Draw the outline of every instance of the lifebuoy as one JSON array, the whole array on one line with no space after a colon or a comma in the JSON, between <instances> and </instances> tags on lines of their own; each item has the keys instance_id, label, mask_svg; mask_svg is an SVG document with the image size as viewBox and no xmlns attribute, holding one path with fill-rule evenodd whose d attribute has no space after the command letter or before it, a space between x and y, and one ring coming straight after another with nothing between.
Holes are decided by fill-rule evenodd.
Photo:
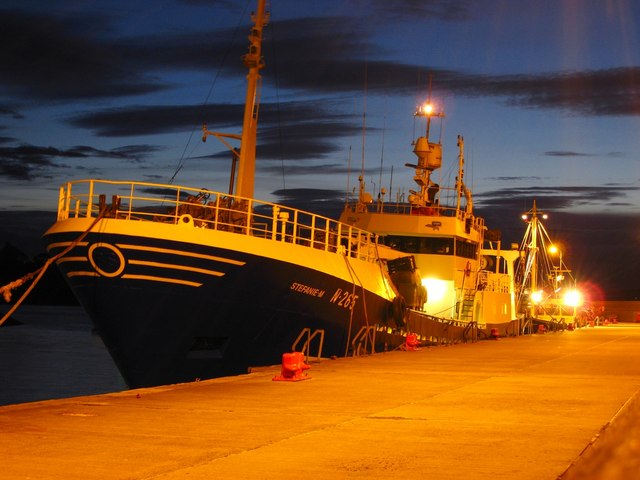
<instances>
[{"instance_id":1,"label":"lifebuoy","mask_svg":"<svg viewBox=\"0 0 640 480\"><path fill-rule=\"evenodd\" d=\"M464 272L466 276L470 276L471 272L471 266L470 261L467 261L464 271Z\"/></svg>"}]
</instances>

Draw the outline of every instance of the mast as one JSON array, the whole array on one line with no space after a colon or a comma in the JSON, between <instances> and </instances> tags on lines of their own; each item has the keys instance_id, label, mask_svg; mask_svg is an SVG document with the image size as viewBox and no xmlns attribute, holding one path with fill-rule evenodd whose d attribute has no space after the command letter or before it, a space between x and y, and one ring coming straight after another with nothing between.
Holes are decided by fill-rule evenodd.
<instances>
[{"instance_id":1,"label":"mast","mask_svg":"<svg viewBox=\"0 0 640 480\"><path fill-rule=\"evenodd\" d=\"M536 201L534 198L532 209L521 216L527 224L527 228L522 242L521 249L527 252L522 279L522 289L520 293L520 298L524 293L524 289L527 285L532 301L534 296L539 295L538 291L539 287L538 282L540 273L539 266L541 258L541 248L543 248L544 242L543 234L546 237L546 232L539 218L541 214L544 220L547 215L538 210ZM535 299L530 306L529 316L535 317Z\"/></svg>"},{"instance_id":2,"label":"mast","mask_svg":"<svg viewBox=\"0 0 640 480\"><path fill-rule=\"evenodd\" d=\"M462 136L458 134L457 141L457 145L459 149L458 162L458 176L456 180L456 194L457 198L456 209L460 211L461 205L461 198L463 193L464 185L464 140Z\"/></svg>"},{"instance_id":3,"label":"mast","mask_svg":"<svg viewBox=\"0 0 640 480\"><path fill-rule=\"evenodd\" d=\"M410 195L409 200L412 205L421 207L428 206L432 206L439 189L439 187L431 181L431 175L433 171L441 167L442 159L442 147L440 143L431 142L429 138L430 130L431 117L444 117L444 113L440 112L438 113L434 112L431 104L427 104L419 106L414 114L415 117L422 117L426 119L426 127L425 136L417 138L414 143L414 153L418 158L418 164L405 163L405 166L415 169L414 181L420 186L420 192L411 191L412 195Z\"/></svg>"},{"instance_id":4,"label":"mast","mask_svg":"<svg viewBox=\"0 0 640 480\"><path fill-rule=\"evenodd\" d=\"M254 24L249 36L249 52L243 56L243 63L248 68L247 85L240 152L236 195L248 198L252 198L254 194L254 185L257 129L259 106L259 90L261 77L260 71L265 65L261 54L262 38L262 32L269 19L265 10L266 0L258 0L257 12L252 14L252 20Z\"/></svg>"},{"instance_id":5,"label":"mast","mask_svg":"<svg viewBox=\"0 0 640 480\"><path fill-rule=\"evenodd\" d=\"M538 248L537 242L538 236L538 213L535 198L533 201L533 207L531 211L531 242L529 248L532 260L531 261L531 273L530 288L531 292L536 292L538 288L537 286L538 272L538 258L537 260Z\"/></svg>"}]
</instances>

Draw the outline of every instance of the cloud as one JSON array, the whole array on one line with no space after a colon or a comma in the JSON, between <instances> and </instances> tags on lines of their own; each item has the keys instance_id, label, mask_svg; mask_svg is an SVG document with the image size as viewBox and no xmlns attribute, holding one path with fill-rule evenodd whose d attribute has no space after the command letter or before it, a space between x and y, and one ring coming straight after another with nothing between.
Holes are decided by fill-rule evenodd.
<instances>
[{"instance_id":1,"label":"cloud","mask_svg":"<svg viewBox=\"0 0 640 480\"><path fill-rule=\"evenodd\" d=\"M271 193L278 198L277 203L328 217L333 219L337 219L344 208L345 200L346 196L344 190L332 189L298 188L294 189L280 189Z\"/></svg>"},{"instance_id":2,"label":"cloud","mask_svg":"<svg viewBox=\"0 0 640 480\"><path fill-rule=\"evenodd\" d=\"M507 182L524 181L530 181L534 182L541 181L543 177L535 176L500 176L498 177L488 177L488 180L495 180Z\"/></svg>"},{"instance_id":3,"label":"cloud","mask_svg":"<svg viewBox=\"0 0 640 480\"><path fill-rule=\"evenodd\" d=\"M231 8L235 5L234 0L180 0L177 2L187 5L201 6L210 7L213 5L217 8L219 6L226 8Z\"/></svg>"},{"instance_id":4,"label":"cloud","mask_svg":"<svg viewBox=\"0 0 640 480\"><path fill-rule=\"evenodd\" d=\"M435 85L445 85L449 92L474 98L491 96L502 99L505 104L519 108L556 109L575 115L590 116L640 115L640 91L636 88L640 74L640 67L624 67L595 70L536 74L484 75L444 69L434 65L405 63L384 59L389 52L373 39L379 28L376 22L359 22L357 35L353 34L354 18L333 16L272 21L266 33L265 53L267 57L266 78L277 79L279 87L317 93L361 92L366 82L368 90L393 95L407 95L430 74L435 80ZM173 86L158 78L162 72L192 70L211 72L217 65L218 71L241 78L243 66L237 59L246 49L243 34L231 29L205 32L175 33L131 36L117 39L108 35L112 28L113 19L87 15L69 20L5 9L0 16L0 41L5 46L0 52L0 83L8 94L22 97L58 100L113 98L157 92ZM463 19L468 16L469 4L463 1L420 1L405 1L402 7L392 6L396 11L415 12L438 18ZM375 15L392 22L386 15L391 7L387 2L377 1L373 6ZM126 131L113 128L107 135L127 135ZM85 26L97 24L95 31Z\"/></svg>"},{"instance_id":5,"label":"cloud","mask_svg":"<svg viewBox=\"0 0 640 480\"><path fill-rule=\"evenodd\" d=\"M596 156L595 154L591 154L575 152L571 151L548 151L543 153L544 156L557 157L591 157Z\"/></svg>"},{"instance_id":6,"label":"cloud","mask_svg":"<svg viewBox=\"0 0 640 480\"><path fill-rule=\"evenodd\" d=\"M260 172L267 173L277 174L280 173L285 172L287 176L314 175L348 174L348 166L334 163L335 164L298 165L300 164L288 165L284 166L278 165L269 166L260 168Z\"/></svg>"},{"instance_id":7,"label":"cloud","mask_svg":"<svg viewBox=\"0 0 640 480\"><path fill-rule=\"evenodd\" d=\"M587 153L571 151L547 151L543 153L544 156L557 157L601 157L603 156L613 158L618 158L626 156L621 152L608 152L603 154L595 153Z\"/></svg>"},{"instance_id":8,"label":"cloud","mask_svg":"<svg viewBox=\"0 0 640 480\"><path fill-rule=\"evenodd\" d=\"M361 24L357 35L352 35L353 19L346 17L325 17L296 19L274 23L271 34L277 56L272 60L267 59L266 75L271 77L270 68L277 72L279 86L311 92L361 92L365 85L369 92L383 91L391 95L405 95L416 90L416 85L424 84L428 74L435 79L435 89L441 84L449 93L476 98L491 97L501 98L506 105L523 108L558 109L574 115L593 116L640 115L640 90L636 88L640 74L640 67L623 67L595 70L530 74L486 75L440 68L436 65L403 63L384 59L388 51L374 42L375 24ZM314 52L312 57L307 52Z\"/></svg>"},{"instance_id":9,"label":"cloud","mask_svg":"<svg viewBox=\"0 0 640 480\"><path fill-rule=\"evenodd\" d=\"M236 29L131 36L117 39L107 34L112 30L113 17L85 15L70 20L13 10L3 10L0 17L0 41L5 47L0 53L0 82L11 94L53 100L91 99L129 96L156 92L171 87L167 83L159 80L156 74L162 71L180 71L187 69L209 72L216 68L241 78L245 70L238 58L246 51L245 36ZM330 91L349 91L362 88L366 61L371 74L371 88L378 88L382 85L415 86L416 71L424 74L424 68L363 58L362 52L375 52L377 57L385 51L372 43L373 26L360 22L358 35L353 35L353 19L348 17L315 17L271 22L269 26L265 48L273 56L267 59L267 72L277 69L283 87ZM101 25L95 30L88 30L85 25ZM314 52L313 58L308 54L309 50Z\"/></svg>"},{"instance_id":10,"label":"cloud","mask_svg":"<svg viewBox=\"0 0 640 480\"><path fill-rule=\"evenodd\" d=\"M640 91L637 87L637 83L640 78L640 67L620 67L616 68L571 72L556 72L534 75L506 75L500 76L456 75L451 79L453 84L449 86L452 91L472 97L487 95L504 98L505 103L512 106L541 109L560 109L573 115L590 116L640 115Z\"/></svg>"},{"instance_id":11,"label":"cloud","mask_svg":"<svg viewBox=\"0 0 640 480\"><path fill-rule=\"evenodd\" d=\"M24 116L16 110L13 106L5 105L0 105L0 116L6 116L10 117L15 120L19 120L24 118Z\"/></svg>"},{"instance_id":12,"label":"cloud","mask_svg":"<svg viewBox=\"0 0 640 480\"><path fill-rule=\"evenodd\" d=\"M409 88L415 89L417 79L437 69L418 65L410 65L382 59L389 52L387 48L375 43L374 38L376 31L375 22L364 22L359 18L357 35L354 35L354 18L333 16L329 17L299 18L274 22L269 25L267 34L270 38L265 49L266 59L265 78L277 78L279 87L301 90L312 93L362 92L366 82L366 88L374 90L385 89L390 92L402 92Z\"/></svg>"},{"instance_id":13,"label":"cloud","mask_svg":"<svg viewBox=\"0 0 640 480\"><path fill-rule=\"evenodd\" d=\"M271 192L273 195L279 197L283 203L295 202L293 203L315 202L322 201L322 202L339 200L340 201L344 201L345 194L343 190L329 189L298 188L296 189L282 189Z\"/></svg>"},{"instance_id":14,"label":"cloud","mask_svg":"<svg viewBox=\"0 0 640 480\"><path fill-rule=\"evenodd\" d=\"M475 202L478 207L484 209L499 209L506 208L513 209L528 210L535 199L540 207L558 210L565 210L571 208L579 207L584 210L592 206L599 206L606 204L617 203L618 205L633 206L632 200L626 201L630 192L640 191L640 186L630 185L584 186L535 186L527 186L499 189L480 193L474 195Z\"/></svg>"},{"instance_id":15,"label":"cloud","mask_svg":"<svg viewBox=\"0 0 640 480\"><path fill-rule=\"evenodd\" d=\"M25 13L13 10L0 11L0 42L4 46L0 51L0 83L8 93L29 98L68 100L133 95L154 92L164 89L165 85L134 68L125 52L115 44L82 30L87 27L77 28L78 23L64 22L52 16ZM104 20L87 16L83 19L89 24L101 25Z\"/></svg>"},{"instance_id":16,"label":"cloud","mask_svg":"<svg viewBox=\"0 0 640 480\"><path fill-rule=\"evenodd\" d=\"M211 130L233 128L240 131L244 105L239 103L218 103L205 105L142 105L88 112L72 116L66 121L73 126L90 129L99 136L114 137L162 134L179 131L187 131L194 128L200 129L204 123ZM262 103L260 109L261 139L268 143L277 140L280 134L272 125L287 126L287 138L302 139L304 135L315 134L338 135L351 135L354 127L344 122L345 116L331 109L331 105L326 102L313 101ZM323 121L314 127L312 122Z\"/></svg>"},{"instance_id":17,"label":"cloud","mask_svg":"<svg viewBox=\"0 0 640 480\"><path fill-rule=\"evenodd\" d=\"M24 144L16 147L0 147L0 177L16 180L32 180L43 177L50 178L53 170L67 167L55 160L64 159L109 158L131 161L138 161L159 149L159 147L147 145L131 145L108 150L102 150L87 146L77 146L67 149L60 149L52 147L44 147Z\"/></svg>"},{"instance_id":18,"label":"cloud","mask_svg":"<svg viewBox=\"0 0 640 480\"><path fill-rule=\"evenodd\" d=\"M350 124L341 120L339 116L333 116L338 119L331 122L331 115L318 115L322 120L315 118L302 118L298 121L291 118L288 122L260 129L259 137L258 154L261 159L292 160L319 159L337 152L343 152L343 147L336 140L340 138L351 137L361 129L354 124ZM288 172L290 167L286 167Z\"/></svg>"},{"instance_id":19,"label":"cloud","mask_svg":"<svg viewBox=\"0 0 640 480\"><path fill-rule=\"evenodd\" d=\"M199 105L139 105L114 109L93 111L76 115L66 120L72 126L90 129L98 136L111 137L121 137L160 134L187 130L199 127L204 123L221 128L241 124L243 106L239 104L218 104L205 106ZM201 123L197 125L197 119L201 119ZM236 119L235 123L229 119Z\"/></svg>"},{"instance_id":20,"label":"cloud","mask_svg":"<svg viewBox=\"0 0 640 480\"><path fill-rule=\"evenodd\" d=\"M344 149L336 140L350 137L360 132L361 127L354 122L348 122L353 116L341 114L331 102L310 100L298 102L265 103L261 105L260 113L259 142L256 152L261 161L275 160L282 161L321 159ZM209 131L226 131L230 129L234 133L239 133L244 105L238 104L211 104L203 105L136 106L85 113L68 118L68 122L74 126L89 129L99 136L112 137L161 134L179 131L198 131L197 138L201 136L199 130L205 122ZM230 154L226 148L222 148L219 152L199 158L229 159ZM287 174L302 174L308 167L298 166L287 166ZM282 171L282 166L265 166L262 171ZM194 118L200 118L203 123L194 125ZM307 173L314 173L318 167L311 167ZM237 142L230 141L236 147Z\"/></svg>"},{"instance_id":21,"label":"cloud","mask_svg":"<svg viewBox=\"0 0 640 480\"><path fill-rule=\"evenodd\" d=\"M265 166L261 165L258 170L263 173L268 173L278 175L284 173L288 176L306 176L329 175L339 175L346 179L348 174L352 174L355 178L357 175L353 169L348 167L346 159L344 163L330 163L310 164L290 163ZM379 168L372 167L364 169L364 174L370 178L377 176L380 172ZM383 173L388 173L388 169L384 169ZM356 171L359 175L360 170Z\"/></svg>"},{"instance_id":22,"label":"cloud","mask_svg":"<svg viewBox=\"0 0 640 480\"><path fill-rule=\"evenodd\" d=\"M413 90L429 73L435 80L435 88L442 84L450 93L477 98L491 96L503 99L504 104L521 108L558 109L576 115L591 116L640 115L640 90L636 88L640 77L640 67L626 67L568 72L553 72L538 74L484 75L439 68L435 65L413 64L384 60L386 50L374 44L371 26L363 26L356 36L351 35L352 19L331 17L322 19L300 19L278 23L274 41L278 55L276 59L280 85L312 92L331 92L362 91L365 84L369 91L383 90L387 94L401 95ZM283 68L282 65L295 65L295 69ZM313 57L307 55L311 51L315 52Z\"/></svg>"},{"instance_id":23,"label":"cloud","mask_svg":"<svg viewBox=\"0 0 640 480\"><path fill-rule=\"evenodd\" d=\"M352 0L354 7L363 10L372 10L375 16L387 20L396 20L422 18L434 18L438 20L451 21L465 20L469 18L471 3L467 0L406 0L390 2L387 0Z\"/></svg>"}]
</instances>

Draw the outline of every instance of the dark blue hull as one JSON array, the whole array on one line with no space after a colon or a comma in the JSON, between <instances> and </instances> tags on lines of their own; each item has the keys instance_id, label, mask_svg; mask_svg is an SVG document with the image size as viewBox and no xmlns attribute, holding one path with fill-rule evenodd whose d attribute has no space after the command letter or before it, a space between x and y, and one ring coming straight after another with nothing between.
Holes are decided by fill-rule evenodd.
<instances>
[{"instance_id":1,"label":"dark blue hull","mask_svg":"<svg viewBox=\"0 0 640 480\"><path fill-rule=\"evenodd\" d=\"M362 326L387 323L390 301L346 280L317 269L224 248L153 238L102 233L91 233L59 261L58 265L78 299L89 314L129 387L154 386L243 373L253 366L279 364L283 353L291 351L292 344L303 328L324 330L323 356L343 356L350 353L353 339ZM56 254L77 237L78 232L49 233L44 236L51 255Z\"/></svg>"}]
</instances>

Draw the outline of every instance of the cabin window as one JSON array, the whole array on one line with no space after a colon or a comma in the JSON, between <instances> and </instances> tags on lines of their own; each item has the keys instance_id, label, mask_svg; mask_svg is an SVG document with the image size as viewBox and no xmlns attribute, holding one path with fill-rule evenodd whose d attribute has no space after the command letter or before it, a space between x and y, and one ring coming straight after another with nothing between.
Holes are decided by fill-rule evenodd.
<instances>
[{"instance_id":1,"label":"cabin window","mask_svg":"<svg viewBox=\"0 0 640 480\"><path fill-rule=\"evenodd\" d=\"M476 258L477 250L477 244L469 242L458 240L456 243L456 256L472 259Z\"/></svg>"},{"instance_id":2,"label":"cabin window","mask_svg":"<svg viewBox=\"0 0 640 480\"><path fill-rule=\"evenodd\" d=\"M408 253L419 254L430 254L453 255L454 251L454 239L445 237L421 237L403 236L389 235L380 238L381 243L392 248Z\"/></svg>"}]
</instances>

